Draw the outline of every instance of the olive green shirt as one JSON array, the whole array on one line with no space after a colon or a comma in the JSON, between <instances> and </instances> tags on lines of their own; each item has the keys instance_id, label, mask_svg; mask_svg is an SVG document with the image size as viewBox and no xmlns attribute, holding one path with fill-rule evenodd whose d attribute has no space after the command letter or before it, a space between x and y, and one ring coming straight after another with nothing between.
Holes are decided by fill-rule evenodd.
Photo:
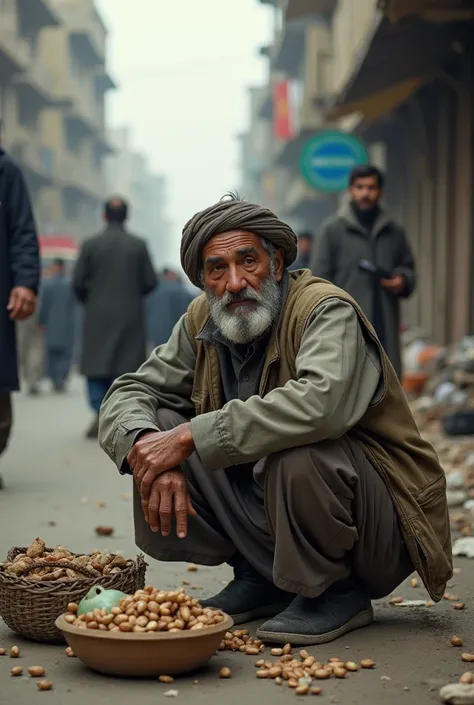
<instances>
[{"instance_id":1,"label":"olive green shirt","mask_svg":"<svg viewBox=\"0 0 474 705\"><path fill-rule=\"evenodd\" d=\"M204 464L209 471L255 461L273 452L330 438L340 437L360 420L375 397L381 384L381 365L378 351L374 343L365 339L355 309L345 301L333 297L316 307L307 324L296 359L297 378L261 397L256 394L245 400L234 399L224 404L220 410L195 417L191 397L196 356L195 343L191 338L185 314L176 325L167 344L157 347L137 372L124 375L116 380L105 398L101 411L99 438L102 447L123 474L129 471L126 459L139 433L145 430L158 430L156 415L159 407L174 410L190 419L194 444Z\"/></svg>"}]
</instances>

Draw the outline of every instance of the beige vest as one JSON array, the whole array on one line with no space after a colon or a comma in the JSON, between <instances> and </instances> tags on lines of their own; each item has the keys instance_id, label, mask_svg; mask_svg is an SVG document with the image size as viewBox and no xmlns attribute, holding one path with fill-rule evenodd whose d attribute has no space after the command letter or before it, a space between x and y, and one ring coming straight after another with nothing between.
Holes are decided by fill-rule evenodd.
<instances>
[{"instance_id":1,"label":"beige vest","mask_svg":"<svg viewBox=\"0 0 474 705\"><path fill-rule=\"evenodd\" d=\"M355 308L364 331L375 341L379 349L383 367L383 392L381 398L369 408L363 417L350 432L350 436L358 442L388 488L398 514L406 543L415 567L432 598L437 601L443 597L446 583L452 575L452 556L445 476L433 447L420 436L397 376L377 338L372 326L354 300L346 293L326 281L313 277L306 269L292 273L288 294L280 325L272 334L259 386L259 393L262 397L275 388L284 386L290 379L296 379L296 358L307 321L314 309L326 299L335 297L349 302ZM222 408L220 367L215 347L206 341L195 340L197 354L192 397L197 415ZM202 295L191 303L188 313L188 323L192 337L196 337L210 317L206 296Z\"/></svg>"}]
</instances>

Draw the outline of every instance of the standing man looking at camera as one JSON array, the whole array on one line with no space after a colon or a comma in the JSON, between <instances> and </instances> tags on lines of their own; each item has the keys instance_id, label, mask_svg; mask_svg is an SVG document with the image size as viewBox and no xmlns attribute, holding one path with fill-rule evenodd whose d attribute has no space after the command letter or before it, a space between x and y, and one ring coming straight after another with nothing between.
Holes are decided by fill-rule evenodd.
<instances>
[{"instance_id":1,"label":"standing man looking at camera","mask_svg":"<svg viewBox=\"0 0 474 705\"><path fill-rule=\"evenodd\" d=\"M351 173L349 181L349 192L350 200L339 212L324 223L314 251L311 266L314 275L330 281L347 292L355 299L371 322L397 373L401 376L400 330L400 299L409 297L414 291L416 279L414 259L403 227L393 219L380 203L383 194L384 176L380 170L372 165L357 166Z\"/></svg>"},{"instance_id":2,"label":"standing man looking at camera","mask_svg":"<svg viewBox=\"0 0 474 705\"><path fill-rule=\"evenodd\" d=\"M11 393L19 389L15 323L29 318L34 314L36 307L36 296L39 284L40 270L39 250L37 233L27 188L20 169L1 147L0 150L0 456L7 447L12 425L12 414ZM0 475L0 490L3 485Z\"/></svg>"}]
</instances>

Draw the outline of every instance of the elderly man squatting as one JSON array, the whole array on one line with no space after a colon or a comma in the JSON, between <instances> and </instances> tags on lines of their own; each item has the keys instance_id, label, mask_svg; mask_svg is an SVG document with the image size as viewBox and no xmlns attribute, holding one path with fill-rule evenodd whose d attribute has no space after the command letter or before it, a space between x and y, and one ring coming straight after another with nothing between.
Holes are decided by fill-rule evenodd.
<instances>
[{"instance_id":1,"label":"elderly man squatting","mask_svg":"<svg viewBox=\"0 0 474 705\"><path fill-rule=\"evenodd\" d=\"M371 600L388 594L416 569L433 599L439 601L452 574L451 547L444 474L432 447L420 437L396 375L367 318L349 295L306 270L287 272L296 255L296 238L291 228L266 209L231 198L218 203L195 215L183 229L181 256L184 271L205 293L193 301L174 329L169 342L157 348L137 372L116 379L104 402L100 419L100 442L121 472L135 475L135 542L149 555L162 561L192 561L206 565L231 564L235 576L226 588L203 604L221 608L239 622L268 617L257 633L267 641L314 644L327 642L373 622Z\"/></svg>"}]
</instances>

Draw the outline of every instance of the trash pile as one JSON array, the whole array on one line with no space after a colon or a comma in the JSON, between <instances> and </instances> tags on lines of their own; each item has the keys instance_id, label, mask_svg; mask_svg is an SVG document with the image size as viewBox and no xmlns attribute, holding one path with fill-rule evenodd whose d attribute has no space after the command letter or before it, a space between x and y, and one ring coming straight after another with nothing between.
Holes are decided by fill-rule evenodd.
<instances>
[{"instance_id":1,"label":"trash pile","mask_svg":"<svg viewBox=\"0 0 474 705\"><path fill-rule=\"evenodd\" d=\"M449 436L474 436L474 336L465 337L457 344L444 348L430 344L423 332L418 330L405 332L402 339L404 372L402 383L421 431L435 429Z\"/></svg>"}]
</instances>

